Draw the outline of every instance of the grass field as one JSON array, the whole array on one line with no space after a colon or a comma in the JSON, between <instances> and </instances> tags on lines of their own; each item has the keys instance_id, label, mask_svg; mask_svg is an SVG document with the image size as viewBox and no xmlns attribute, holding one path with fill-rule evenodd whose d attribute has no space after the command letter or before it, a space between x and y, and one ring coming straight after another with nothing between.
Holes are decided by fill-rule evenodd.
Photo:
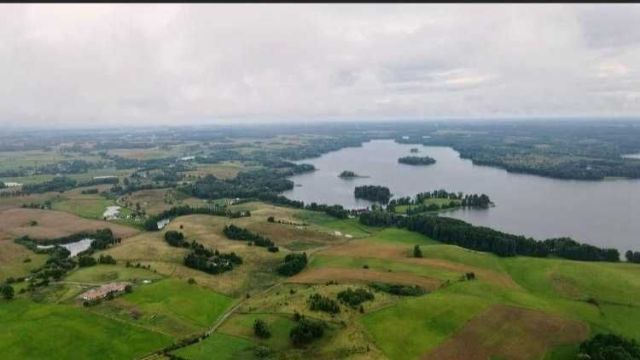
<instances>
[{"instance_id":1,"label":"grass field","mask_svg":"<svg viewBox=\"0 0 640 360\"><path fill-rule=\"evenodd\" d=\"M0 334L0 348L4 350L2 357L6 359L66 359L111 358L115 359L126 358L134 358L171 343L170 337L132 325L90 313L75 306L34 303L27 300L18 299L10 302L0 302L0 323L2 327Z\"/></svg>"},{"instance_id":2,"label":"grass field","mask_svg":"<svg viewBox=\"0 0 640 360\"><path fill-rule=\"evenodd\" d=\"M18 299L0 305L0 324L19 334L29 330L29 324L16 321L43 312L45 332L58 336L52 322L68 317L69 334L81 333L80 357L96 356L85 342L92 343L108 358L130 358L162 348L172 341L203 332L230 310L215 333L201 342L176 350L174 354L189 359L253 359L256 346L267 346L274 354L273 358L372 359L575 359L577 344L595 332L614 332L640 340L640 265L516 257L506 258L439 243L427 237L400 229L386 229L362 226L355 219L339 220L317 213L252 202L233 206L251 210L252 217L235 219L220 216L194 215L175 218L162 232L138 232L125 226L117 231L129 231L120 244L96 254L110 254L116 258L118 265L103 265L73 270L62 281L28 294L17 294ZM112 224L83 218L59 211L6 208L0 212L3 235L0 246L0 277L24 275L45 260L11 241L18 234L67 234L79 228ZM334 315L309 310L308 299L315 292L336 300L337 293L348 288L367 288L372 281L421 286L430 292L419 297L403 297L375 291L375 300L363 303L363 312L340 303L340 313ZM224 274L212 275L185 267L182 261L188 250L169 246L164 240L166 230L182 231L188 241L194 240L222 252L234 252L243 257L243 264ZM328 322L326 336L308 346L295 348L288 338L294 312ZM133 281L133 292L88 308L80 307L76 296L91 286L113 281ZM221 233L224 226L232 223L271 238L281 249L278 253L229 239ZM277 275L274 270L289 251L307 251L310 260L306 269L290 278ZM54 346L47 344L30 349L18 349L7 358L39 357ZM257 318L267 321L273 337L263 340L254 336L252 326ZM105 349L106 340L90 340L93 335L112 336L117 348ZM149 337L153 339L130 348L118 347L121 342ZM0 334L0 347L15 343L14 334ZM124 267L125 261L151 266L151 270ZM266 222L269 216L298 224L291 225ZM412 257L413 245L421 245L423 258ZM476 280L462 281L463 273L474 272ZM137 197L164 198L164 193L141 194ZM111 335L114 324L124 327L122 333ZM64 333L61 342L71 344L74 338ZM39 221L37 226L28 226L31 219ZM3 311L7 304L16 308ZM77 195L61 194L69 199ZM23 264L25 256L33 260ZM187 284L191 277L197 284Z\"/></svg>"},{"instance_id":3,"label":"grass field","mask_svg":"<svg viewBox=\"0 0 640 360\"><path fill-rule=\"evenodd\" d=\"M84 283L105 283L115 281L155 280L162 279L161 275L145 269L132 267L128 268L120 265L96 265L96 266L81 268L71 272L65 279L66 281Z\"/></svg>"},{"instance_id":4,"label":"grass field","mask_svg":"<svg viewBox=\"0 0 640 360\"><path fill-rule=\"evenodd\" d=\"M136 287L132 293L101 304L91 308L95 312L117 318L159 332L176 337L181 337L202 331L212 324L233 302L231 298L183 281L168 279Z\"/></svg>"},{"instance_id":5,"label":"grass field","mask_svg":"<svg viewBox=\"0 0 640 360\"><path fill-rule=\"evenodd\" d=\"M214 356L216 360L253 359L253 354L252 349L253 345L251 342L241 338L220 333L215 333L202 341L194 345L177 350L174 354L186 359L193 360L210 360Z\"/></svg>"}]
</instances>

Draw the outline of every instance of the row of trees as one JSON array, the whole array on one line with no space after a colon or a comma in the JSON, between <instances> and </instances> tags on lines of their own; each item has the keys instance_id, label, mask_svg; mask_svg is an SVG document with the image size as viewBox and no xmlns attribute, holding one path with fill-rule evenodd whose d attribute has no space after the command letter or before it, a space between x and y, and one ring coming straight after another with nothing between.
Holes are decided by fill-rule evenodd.
<instances>
[{"instance_id":1,"label":"row of trees","mask_svg":"<svg viewBox=\"0 0 640 360\"><path fill-rule=\"evenodd\" d=\"M371 226L399 226L422 234L444 243L453 244L466 248L493 253L500 256L512 256L519 255L540 257L555 256L574 260L597 261L619 261L619 252L615 249L599 248L591 245L579 243L569 238L556 238L543 241L537 241L533 239L502 232L485 227L471 225L461 220L444 217L423 215L403 216L381 211L373 211L360 215L360 223Z\"/></svg>"},{"instance_id":2,"label":"row of trees","mask_svg":"<svg viewBox=\"0 0 640 360\"><path fill-rule=\"evenodd\" d=\"M242 228L232 224L224 226L223 233L227 238L234 240L250 241L253 245L266 248L272 252L277 252L279 249L272 240L266 237L259 234L254 233L245 228Z\"/></svg>"},{"instance_id":3,"label":"row of trees","mask_svg":"<svg viewBox=\"0 0 640 360\"><path fill-rule=\"evenodd\" d=\"M629 262L636 263L640 263L640 252L634 252L630 250L625 253L626 260Z\"/></svg>"},{"instance_id":4,"label":"row of trees","mask_svg":"<svg viewBox=\"0 0 640 360\"><path fill-rule=\"evenodd\" d=\"M355 186L354 192L354 196L357 198L363 199L384 204L388 203L391 197L391 193L389 188L383 186L373 185Z\"/></svg>"}]
</instances>

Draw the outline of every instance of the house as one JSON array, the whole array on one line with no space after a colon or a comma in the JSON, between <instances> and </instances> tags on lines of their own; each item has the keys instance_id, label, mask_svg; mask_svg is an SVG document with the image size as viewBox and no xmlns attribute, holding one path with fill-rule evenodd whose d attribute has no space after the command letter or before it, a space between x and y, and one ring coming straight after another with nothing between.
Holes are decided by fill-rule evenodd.
<instances>
[{"instance_id":1,"label":"house","mask_svg":"<svg viewBox=\"0 0 640 360\"><path fill-rule=\"evenodd\" d=\"M81 299L87 301L91 301L101 299L106 297L110 293L118 294L126 291L126 287L130 284L125 282L117 282L115 283L110 283L106 284L94 289L92 289L80 295Z\"/></svg>"}]
</instances>

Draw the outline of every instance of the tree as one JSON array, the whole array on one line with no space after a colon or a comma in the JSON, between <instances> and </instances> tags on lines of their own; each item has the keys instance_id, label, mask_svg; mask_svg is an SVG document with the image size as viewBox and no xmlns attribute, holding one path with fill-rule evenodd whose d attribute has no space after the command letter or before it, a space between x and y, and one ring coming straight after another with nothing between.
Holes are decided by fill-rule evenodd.
<instances>
[{"instance_id":1,"label":"tree","mask_svg":"<svg viewBox=\"0 0 640 360\"><path fill-rule=\"evenodd\" d=\"M12 286L8 284L4 284L0 285L0 293L4 299L9 300L13 299L14 295L14 290Z\"/></svg>"},{"instance_id":2,"label":"tree","mask_svg":"<svg viewBox=\"0 0 640 360\"><path fill-rule=\"evenodd\" d=\"M273 223L275 222L275 220L273 216L269 216L267 220L268 222Z\"/></svg>"},{"instance_id":3,"label":"tree","mask_svg":"<svg viewBox=\"0 0 640 360\"><path fill-rule=\"evenodd\" d=\"M254 330L254 333L257 337L266 339L267 338L271 337L271 333L267 326L266 322L260 319L256 319L253 326Z\"/></svg>"},{"instance_id":4,"label":"tree","mask_svg":"<svg viewBox=\"0 0 640 360\"><path fill-rule=\"evenodd\" d=\"M415 245L414 248L413 252L413 256L417 258L422 258L423 256L422 252L419 245Z\"/></svg>"},{"instance_id":5,"label":"tree","mask_svg":"<svg viewBox=\"0 0 640 360\"><path fill-rule=\"evenodd\" d=\"M630 340L618 335L612 334L597 334L592 338L584 342L580 346L580 352L589 356L589 359L594 360L635 360L640 359L640 345L633 339Z\"/></svg>"},{"instance_id":6,"label":"tree","mask_svg":"<svg viewBox=\"0 0 640 360\"><path fill-rule=\"evenodd\" d=\"M78 260L78 263L79 267L87 267L96 265L97 262L96 261L93 257L89 256L80 256Z\"/></svg>"}]
</instances>

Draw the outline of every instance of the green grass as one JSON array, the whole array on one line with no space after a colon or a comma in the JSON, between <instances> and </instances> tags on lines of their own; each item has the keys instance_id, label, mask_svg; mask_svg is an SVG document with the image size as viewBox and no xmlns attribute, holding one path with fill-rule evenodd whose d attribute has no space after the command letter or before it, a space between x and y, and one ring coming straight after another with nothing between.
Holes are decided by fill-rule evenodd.
<instances>
[{"instance_id":1,"label":"green grass","mask_svg":"<svg viewBox=\"0 0 640 360\"><path fill-rule=\"evenodd\" d=\"M315 212L306 210L302 210L296 213L297 218L313 225L323 231L328 232L339 231L344 234L348 234L354 237L363 237L368 236L380 230L377 228L370 227L360 224L357 219L345 219L343 220L335 218L320 212Z\"/></svg>"},{"instance_id":2,"label":"green grass","mask_svg":"<svg viewBox=\"0 0 640 360\"><path fill-rule=\"evenodd\" d=\"M461 273L437 268L377 258L360 258L344 256L331 256L319 255L312 258L309 268L335 267L348 268L358 268L362 269L366 265L370 270L381 271L405 272L427 277L443 280L457 280L461 275Z\"/></svg>"},{"instance_id":3,"label":"green grass","mask_svg":"<svg viewBox=\"0 0 640 360\"><path fill-rule=\"evenodd\" d=\"M108 206L114 205L113 200L108 200L99 195L77 195L72 197L57 201L52 204L52 208L56 210L68 212L84 218L95 219L103 219L104 212Z\"/></svg>"},{"instance_id":4,"label":"green grass","mask_svg":"<svg viewBox=\"0 0 640 360\"><path fill-rule=\"evenodd\" d=\"M384 243L415 245L429 245L440 244L440 243L428 237L415 232L412 232L404 229L394 228L388 228L374 234L365 241L374 241Z\"/></svg>"},{"instance_id":5,"label":"green grass","mask_svg":"<svg viewBox=\"0 0 640 360\"><path fill-rule=\"evenodd\" d=\"M156 280L162 278L161 276L146 269L132 267L128 268L116 265L98 265L90 267L79 268L68 275L65 279L67 281L85 283L102 283L116 281L151 280Z\"/></svg>"},{"instance_id":6,"label":"green grass","mask_svg":"<svg viewBox=\"0 0 640 360\"><path fill-rule=\"evenodd\" d=\"M172 341L170 337L131 325L99 316L80 308L67 305L38 304L22 299L6 302L0 302L0 344L3 359L81 359L100 358L119 359L139 357L156 349L169 345Z\"/></svg>"},{"instance_id":7,"label":"green grass","mask_svg":"<svg viewBox=\"0 0 640 360\"><path fill-rule=\"evenodd\" d=\"M437 292L432 294L400 301L397 305L364 315L361 320L364 325L382 351L391 359L415 359L442 343L464 325L467 321L487 308L490 303L477 297L443 292Z\"/></svg>"},{"instance_id":8,"label":"green grass","mask_svg":"<svg viewBox=\"0 0 640 360\"><path fill-rule=\"evenodd\" d=\"M168 279L158 281L149 285L144 285L134 288L133 292L110 302L105 302L93 308L97 311L129 321L134 321L141 326L175 336L182 336L203 330L212 324L232 304L233 299L200 287L196 285L191 285L184 281ZM133 320L130 312L134 310L141 312L141 317L137 320Z\"/></svg>"},{"instance_id":9,"label":"green grass","mask_svg":"<svg viewBox=\"0 0 640 360\"><path fill-rule=\"evenodd\" d=\"M252 358L251 349L254 345L246 340L238 337L222 334L216 332L204 340L190 346L178 350L173 353L176 355L191 360L211 360L209 359L224 360L243 359Z\"/></svg>"},{"instance_id":10,"label":"green grass","mask_svg":"<svg viewBox=\"0 0 640 360\"><path fill-rule=\"evenodd\" d=\"M289 334L294 325L293 321L286 316L267 314L239 314L231 317L220 329L221 333L242 337L268 347L277 351L285 349L290 347ZM261 339L255 336L253 330L254 322L258 319L265 321L271 333L271 337L267 339Z\"/></svg>"}]
</instances>

